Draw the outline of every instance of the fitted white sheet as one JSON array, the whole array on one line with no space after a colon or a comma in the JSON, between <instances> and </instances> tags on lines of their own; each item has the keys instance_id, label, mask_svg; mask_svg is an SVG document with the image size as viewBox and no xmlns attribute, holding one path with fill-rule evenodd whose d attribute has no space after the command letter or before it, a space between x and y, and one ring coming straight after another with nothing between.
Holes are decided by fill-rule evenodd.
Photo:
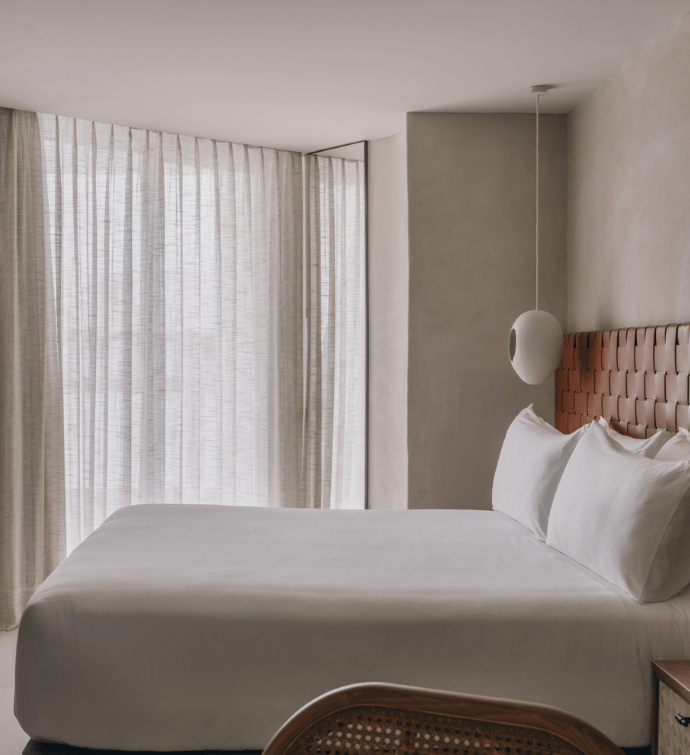
<instances>
[{"instance_id":1,"label":"fitted white sheet","mask_svg":"<svg viewBox=\"0 0 690 755\"><path fill-rule=\"evenodd\" d=\"M546 703L583 717L622 746L646 745L650 738L650 659L690 658L690 590L664 603L642 604L538 540L526 529L498 512L453 510L397 511L284 510L184 505L143 505L120 510L79 546L37 591L23 615L18 637L15 710L21 726L34 738L87 747L137 750L261 749L287 717L317 695L346 684L369 681L389 682Z\"/></svg>"}]
</instances>

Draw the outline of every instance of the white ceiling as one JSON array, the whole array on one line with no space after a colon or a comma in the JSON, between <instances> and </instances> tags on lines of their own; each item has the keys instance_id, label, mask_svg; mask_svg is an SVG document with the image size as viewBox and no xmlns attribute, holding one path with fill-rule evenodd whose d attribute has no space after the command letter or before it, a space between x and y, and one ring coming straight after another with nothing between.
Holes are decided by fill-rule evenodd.
<instances>
[{"instance_id":1,"label":"white ceiling","mask_svg":"<svg viewBox=\"0 0 690 755\"><path fill-rule=\"evenodd\" d=\"M555 90L540 102L543 112L567 112L690 10L690 0L0 0L0 105L166 131L304 151L396 133L406 111L482 112L532 112L535 103L522 95L531 84L552 84Z\"/></svg>"}]
</instances>

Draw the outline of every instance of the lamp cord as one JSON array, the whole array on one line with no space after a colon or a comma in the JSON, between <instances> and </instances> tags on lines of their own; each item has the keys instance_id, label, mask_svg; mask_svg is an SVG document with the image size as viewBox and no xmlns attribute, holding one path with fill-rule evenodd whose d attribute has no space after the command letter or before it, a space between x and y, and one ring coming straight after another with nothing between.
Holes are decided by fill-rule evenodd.
<instances>
[{"instance_id":1,"label":"lamp cord","mask_svg":"<svg viewBox=\"0 0 690 755\"><path fill-rule=\"evenodd\" d=\"M536 173L537 175L537 207L536 218L537 222L536 235L536 252L537 262L536 266L537 270L536 277L536 298L535 309L539 309L539 95L536 95L537 105L537 145L536 149L537 155Z\"/></svg>"}]
</instances>

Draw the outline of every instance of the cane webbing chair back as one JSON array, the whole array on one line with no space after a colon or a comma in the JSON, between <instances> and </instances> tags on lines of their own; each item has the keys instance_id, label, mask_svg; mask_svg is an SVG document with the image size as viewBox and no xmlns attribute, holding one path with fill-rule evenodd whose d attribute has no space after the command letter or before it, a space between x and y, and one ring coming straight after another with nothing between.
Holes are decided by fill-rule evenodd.
<instances>
[{"instance_id":1,"label":"cane webbing chair back","mask_svg":"<svg viewBox=\"0 0 690 755\"><path fill-rule=\"evenodd\" d=\"M305 706L286 722L271 740L263 755L478 755L485 752L494 755L623 755L621 750L600 732L584 722L560 710L544 706L394 685L358 684L336 690L320 697Z\"/></svg>"}]
</instances>

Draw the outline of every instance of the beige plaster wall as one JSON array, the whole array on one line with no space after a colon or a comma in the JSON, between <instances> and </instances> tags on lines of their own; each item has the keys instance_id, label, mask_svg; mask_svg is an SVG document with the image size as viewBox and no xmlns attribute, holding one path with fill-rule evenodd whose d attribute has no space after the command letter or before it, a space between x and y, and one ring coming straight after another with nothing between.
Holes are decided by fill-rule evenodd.
<instances>
[{"instance_id":1,"label":"beige plaster wall","mask_svg":"<svg viewBox=\"0 0 690 755\"><path fill-rule=\"evenodd\" d=\"M509 329L518 315L534 306L535 116L516 114L407 114L409 223L408 482L409 508L490 508L493 475L506 429L517 413L531 402L546 420L553 421L554 401L553 379L538 387L523 384L512 370L508 356ZM559 115L541 117L541 256L540 305L566 324L566 118Z\"/></svg>"},{"instance_id":2,"label":"beige plaster wall","mask_svg":"<svg viewBox=\"0 0 690 755\"><path fill-rule=\"evenodd\" d=\"M378 509L407 508L407 364L408 342L408 220L406 130L405 126L398 135L369 142L368 182L369 186L369 328L370 334L369 435L369 507Z\"/></svg>"},{"instance_id":3,"label":"beige plaster wall","mask_svg":"<svg viewBox=\"0 0 690 755\"><path fill-rule=\"evenodd\" d=\"M568 122L568 330L578 331L690 321L690 18L688 14L569 114Z\"/></svg>"}]
</instances>

